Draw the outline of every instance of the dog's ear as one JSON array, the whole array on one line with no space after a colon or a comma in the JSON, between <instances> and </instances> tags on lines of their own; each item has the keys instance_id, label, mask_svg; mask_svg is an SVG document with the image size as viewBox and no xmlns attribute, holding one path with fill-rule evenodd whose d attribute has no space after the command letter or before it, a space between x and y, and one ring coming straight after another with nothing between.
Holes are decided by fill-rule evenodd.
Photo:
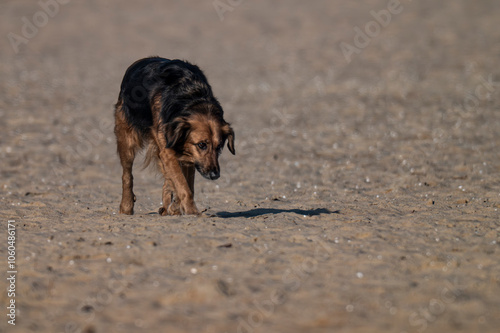
<instances>
[{"instance_id":1,"label":"dog's ear","mask_svg":"<svg viewBox=\"0 0 500 333\"><path fill-rule=\"evenodd\" d=\"M165 131L167 146L166 148L171 148L177 150L184 145L185 141L186 141L189 134L190 128L190 124L185 117L179 117L167 124Z\"/></svg>"},{"instance_id":2,"label":"dog's ear","mask_svg":"<svg viewBox=\"0 0 500 333\"><path fill-rule=\"evenodd\" d=\"M233 130L230 126L230 125L226 123L223 128L224 133L228 141L227 144L229 151L234 155L235 155L234 140L235 135Z\"/></svg>"}]
</instances>

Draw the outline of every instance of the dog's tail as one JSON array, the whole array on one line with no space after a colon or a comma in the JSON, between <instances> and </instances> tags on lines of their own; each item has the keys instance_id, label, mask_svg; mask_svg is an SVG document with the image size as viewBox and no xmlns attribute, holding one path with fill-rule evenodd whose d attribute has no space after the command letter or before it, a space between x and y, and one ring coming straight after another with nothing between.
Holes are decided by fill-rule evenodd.
<instances>
[{"instance_id":1,"label":"dog's tail","mask_svg":"<svg viewBox=\"0 0 500 333\"><path fill-rule=\"evenodd\" d=\"M157 169L158 169L159 165L158 163L159 159L159 149L157 145L151 140L149 143L145 157L143 166L143 170L147 168L153 161L153 167ZM156 170L159 171L161 170Z\"/></svg>"}]
</instances>

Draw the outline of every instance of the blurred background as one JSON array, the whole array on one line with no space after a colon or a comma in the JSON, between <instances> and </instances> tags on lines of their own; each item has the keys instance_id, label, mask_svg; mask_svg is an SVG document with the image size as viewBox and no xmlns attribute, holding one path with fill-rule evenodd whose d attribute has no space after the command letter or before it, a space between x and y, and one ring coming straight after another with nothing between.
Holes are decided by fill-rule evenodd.
<instances>
[{"instance_id":1,"label":"blurred background","mask_svg":"<svg viewBox=\"0 0 500 333\"><path fill-rule=\"evenodd\" d=\"M134 60L151 55L189 60L204 70L237 133L238 154L228 171L249 163L258 169L275 160L261 172L279 177L289 166L311 152L348 159L355 140L369 143L383 155L386 138L424 137L444 142L448 140L492 138L497 133L498 117L492 110L498 96L500 35L494 27L499 11L494 1L459 1L443 4L430 1L361 1L356 4L326 1L307 3L296 1L271 5L263 1L202 1L195 5L182 2L47 1L5 1L0 4L2 41L1 56L0 108L3 130L1 156L14 169L21 163L32 180L40 177L39 165L55 165L61 182L71 182L71 177L61 176L95 162L102 172L117 172L112 131L112 112L124 71ZM278 155L285 145L293 145L288 158ZM237 172L227 175L226 181L240 180ZM337 177L326 170L325 180ZM50 174L43 174L44 179L56 182ZM412 158L407 155L396 163ZM315 183L306 177L302 182Z\"/></svg>"}]
</instances>

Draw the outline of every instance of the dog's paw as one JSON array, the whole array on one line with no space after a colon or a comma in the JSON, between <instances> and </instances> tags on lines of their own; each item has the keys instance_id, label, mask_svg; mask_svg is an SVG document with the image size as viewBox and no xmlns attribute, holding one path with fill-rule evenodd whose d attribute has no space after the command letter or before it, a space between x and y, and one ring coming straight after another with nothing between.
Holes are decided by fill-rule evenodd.
<instances>
[{"instance_id":1,"label":"dog's paw","mask_svg":"<svg viewBox=\"0 0 500 333\"><path fill-rule=\"evenodd\" d=\"M181 211L179 205L174 202L168 207L168 214L171 215L181 215Z\"/></svg>"},{"instance_id":2,"label":"dog's paw","mask_svg":"<svg viewBox=\"0 0 500 333\"><path fill-rule=\"evenodd\" d=\"M120 203L119 213L121 214L132 215L134 214L134 201L130 199L132 199L132 198L125 196Z\"/></svg>"},{"instance_id":3,"label":"dog's paw","mask_svg":"<svg viewBox=\"0 0 500 333\"><path fill-rule=\"evenodd\" d=\"M181 214L180 210L173 209L172 206L168 206L170 207L167 209L164 207L160 207L158 213L162 216L170 216L181 215Z\"/></svg>"},{"instance_id":4,"label":"dog's paw","mask_svg":"<svg viewBox=\"0 0 500 333\"><path fill-rule=\"evenodd\" d=\"M185 215L198 215L200 214L196 206L186 206L188 207L183 207L182 212Z\"/></svg>"},{"instance_id":5,"label":"dog's paw","mask_svg":"<svg viewBox=\"0 0 500 333\"><path fill-rule=\"evenodd\" d=\"M196 205L192 199L189 200L181 201L179 204L181 212L184 215L198 215L199 213L198 209L197 209Z\"/></svg>"},{"instance_id":6,"label":"dog's paw","mask_svg":"<svg viewBox=\"0 0 500 333\"><path fill-rule=\"evenodd\" d=\"M120 207L119 213L122 214L129 215L133 215L134 213L133 208L128 208L128 209Z\"/></svg>"}]
</instances>

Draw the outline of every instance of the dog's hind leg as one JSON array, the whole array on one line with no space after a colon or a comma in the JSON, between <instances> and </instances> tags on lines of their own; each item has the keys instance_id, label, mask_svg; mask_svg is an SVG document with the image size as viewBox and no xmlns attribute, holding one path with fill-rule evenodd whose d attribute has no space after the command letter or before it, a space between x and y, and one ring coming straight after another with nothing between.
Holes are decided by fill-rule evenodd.
<instances>
[{"instance_id":1,"label":"dog's hind leg","mask_svg":"<svg viewBox=\"0 0 500 333\"><path fill-rule=\"evenodd\" d=\"M122 198L120 206L120 213L130 215L134 213L133 209L136 198L133 192L133 180L132 169L136 153L142 146L142 140L141 135L128 124L123 113L121 101L117 103L115 114L115 129L114 129L117 140L117 148L123 170L122 179Z\"/></svg>"}]
</instances>

